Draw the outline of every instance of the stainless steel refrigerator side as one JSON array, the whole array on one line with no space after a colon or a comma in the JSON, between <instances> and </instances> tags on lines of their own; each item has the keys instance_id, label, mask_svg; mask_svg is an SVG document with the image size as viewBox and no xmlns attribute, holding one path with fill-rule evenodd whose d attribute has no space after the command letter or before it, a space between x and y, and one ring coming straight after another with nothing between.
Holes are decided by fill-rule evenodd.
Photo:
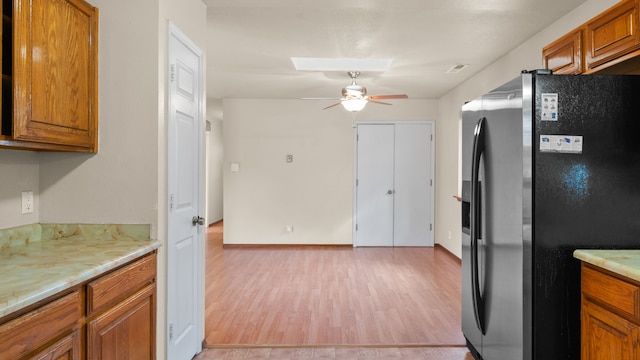
<instances>
[{"instance_id":1,"label":"stainless steel refrigerator side","mask_svg":"<svg viewBox=\"0 0 640 360\"><path fill-rule=\"evenodd\" d=\"M533 100L534 92L532 74L522 74L522 81L523 96L522 101L523 105L522 118L523 154L523 169L522 218L523 259L523 360L531 360L533 357L533 312L532 275L533 267L532 228L533 210L532 206L533 196L532 184L533 178L533 160L532 156L533 146L532 142L533 138L533 124L534 120L533 105Z\"/></svg>"},{"instance_id":2,"label":"stainless steel refrigerator side","mask_svg":"<svg viewBox=\"0 0 640 360\"><path fill-rule=\"evenodd\" d=\"M482 350L482 334L476 323L474 312L471 275L471 263L470 259L471 255L470 224L470 192L472 151L475 125L481 116L481 98L465 104L462 109L462 161L463 201L462 223L463 227L462 232L462 330L470 349L477 359Z\"/></svg>"},{"instance_id":3,"label":"stainless steel refrigerator side","mask_svg":"<svg viewBox=\"0 0 640 360\"><path fill-rule=\"evenodd\" d=\"M523 359L523 292L522 199L523 148L522 143L522 75L483 96L483 115L486 119L484 173L484 203L483 242L486 246L484 295L486 326L486 334L483 339L482 357L486 360Z\"/></svg>"}]
</instances>

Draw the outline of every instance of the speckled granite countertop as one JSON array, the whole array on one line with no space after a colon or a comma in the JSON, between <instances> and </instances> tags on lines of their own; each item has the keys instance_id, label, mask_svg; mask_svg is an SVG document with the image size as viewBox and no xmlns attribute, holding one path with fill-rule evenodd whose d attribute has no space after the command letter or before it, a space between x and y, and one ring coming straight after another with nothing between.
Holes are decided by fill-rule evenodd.
<instances>
[{"instance_id":1,"label":"speckled granite countertop","mask_svg":"<svg viewBox=\"0 0 640 360\"><path fill-rule=\"evenodd\" d=\"M34 224L8 229L0 229L0 317L4 316L99 275L157 249L161 245L158 241L150 240L150 225L84 225Z\"/></svg>"},{"instance_id":2,"label":"speckled granite countertop","mask_svg":"<svg viewBox=\"0 0 640 360\"><path fill-rule=\"evenodd\" d=\"M597 266L634 280L640 281L640 250L579 250L574 251L573 255L574 257L592 265Z\"/></svg>"}]
</instances>

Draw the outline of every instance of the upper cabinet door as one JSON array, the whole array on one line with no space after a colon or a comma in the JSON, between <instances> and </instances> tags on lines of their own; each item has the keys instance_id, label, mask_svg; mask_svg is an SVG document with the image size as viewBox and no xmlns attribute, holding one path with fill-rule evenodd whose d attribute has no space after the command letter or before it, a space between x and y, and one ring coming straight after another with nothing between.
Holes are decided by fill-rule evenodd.
<instances>
[{"instance_id":1,"label":"upper cabinet door","mask_svg":"<svg viewBox=\"0 0 640 360\"><path fill-rule=\"evenodd\" d=\"M609 66L614 63L626 60L629 56L638 55L630 53L640 49L640 34L638 24L638 7L635 0L629 0L621 2L590 21L585 26L586 54L585 62L586 64L586 72L588 73L597 71L600 66L606 64Z\"/></svg>"},{"instance_id":2,"label":"upper cabinet door","mask_svg":"<svg viewBox=\"0 0 640 360\"><path fill-rule=\"evenodd\" d=\"M583 71L582 64L582 29L579 29L566 35L543 48L543 60L545 68L552 70L554 74L579 74Z\"/></svg>"},{"instance_id":3,"label":"upper cabinet door","mask_svg":"<svg viewBox=\"0 0 640 360\"><path fill-rule=\"evenodd\" d=\"M13 137L16 140L55 145L50 150L61 150L97 152L98 114L98 9L81 0L14 0L13 38L14 42L13 53L13 94L14 98Z\"/></svg>"}]
</instances>

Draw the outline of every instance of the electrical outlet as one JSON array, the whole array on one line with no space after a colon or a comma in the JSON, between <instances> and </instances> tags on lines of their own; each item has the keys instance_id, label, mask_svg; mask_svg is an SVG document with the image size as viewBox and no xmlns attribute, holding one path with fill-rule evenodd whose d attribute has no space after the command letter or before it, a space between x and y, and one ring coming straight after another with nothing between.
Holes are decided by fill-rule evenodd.
<instances>
[{"instance_id":1,"label":"electrical outlet","mask_svg":"<svg viewBox=\"0 0 640 360\"><path fill-rule=\"evenodd\" d=\"M33 196L33 191L23 191L22 194L22 214L26 214L33 213L33 207L34 203Z\"/></svg>"}]
</instances>

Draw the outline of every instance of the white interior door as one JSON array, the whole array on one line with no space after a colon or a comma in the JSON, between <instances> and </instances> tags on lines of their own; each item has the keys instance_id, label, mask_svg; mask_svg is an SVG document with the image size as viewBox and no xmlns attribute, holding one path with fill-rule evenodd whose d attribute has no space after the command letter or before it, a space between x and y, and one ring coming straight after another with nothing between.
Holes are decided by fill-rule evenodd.
<instances>
[{"instance_id":1,"label":"white interior door","mask_svg":"<svg viewBox=\"0 0 640 360\"><path fill-rule=\"evenodd\" d=\"M433 149L432 124L425 122L403 122L388 124L358 124L356 154L355 241L355 246L433 246Z\"/></svg>"},{"instance_id":2,"label":"white interior door","mask_svg":"<svg viewBox=\"0 0 640 360\"><path fill-rule=\"evenodd\" d=\"M394 126L389 124L378 124L374 125L357 125L357 149L356 220L356 246L393 246L393 206Z\"/></svg>"},{"instance_id":3,"label":"white interior door","mask_svg":"<svg viewBox=\"0 0 640 360\"><path fill-rule=\"evenodd\" d=\"M432 125L428 123L404 123L395 125L394 184L394 246L434 246L432 219L433 196L431 151Z\"/></svg>"},{"instance_id":4,"label":"white interior door","mask_svg":"<svg viewBox=\"0 0 640 360\"><path fill-rule=\"evenodd\" d=\"M203 295L201 276L203 276L201 255L203 251L204 237L202 226L193 223L194 216L197 220L203 212L202 196L203 192L202 171L202 141L204 132L202 70L202 51L174 26L169 24L169 88L168 105L169 109L168 122L168 189L169 195L167 281L167 358L173 360L188 360L201 351L203 313L202 309Z\"/></svg>"}]
</instances>

